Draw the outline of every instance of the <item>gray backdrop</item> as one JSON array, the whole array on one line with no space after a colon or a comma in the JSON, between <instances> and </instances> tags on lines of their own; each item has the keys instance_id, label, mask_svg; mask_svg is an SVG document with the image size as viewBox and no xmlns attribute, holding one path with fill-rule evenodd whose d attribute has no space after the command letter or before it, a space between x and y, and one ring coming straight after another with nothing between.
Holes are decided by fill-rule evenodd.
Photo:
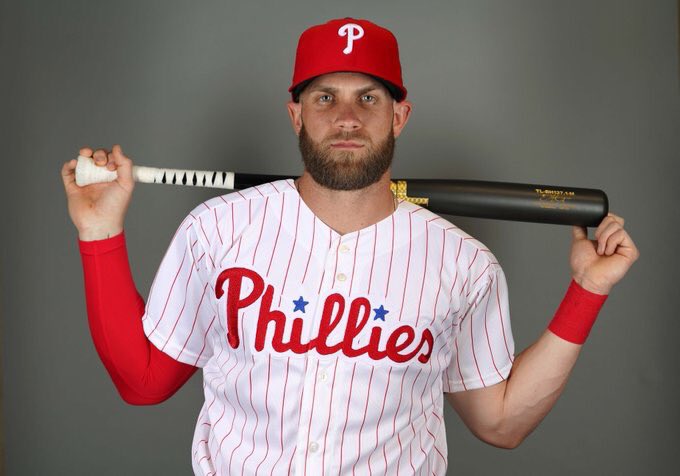
<instances>
[{"instance_id":1,"label":"gray backdrop","mask_svg":"<svg viewBox=\"0 0 680 476\"><path fill-rule=\"evenodd\" d=\"M0 2L2 59L1 150L6 183L1 192L6 211L2 237L3 420L7 474L190 474L190 442L202 398L199 374L168 402L154 407L128 407L117 395L93 347L87 325L76 233L69 220L59 170L84 144L100 147L119 143L138 164L285 174L299 174L301 163L285 108L297 37L305 27L341 16L367 17L393 30L400 41L405 80L415 110L398 144L393 176L466 178L603 188L609 195L612 210L626 218L626 226L641 251L641 259L610 297L560 401L542 424L516 451L504 451L476 441L449 408L447 418L450 474L669 474L679 446L677 311L678 255L673 248L678 235L677 189L680 130L677 3L673 1L444 1L419 4L413 1L275 2L179 1L4 1ZM517 351L529 345L543 331L569 283L568 254L572 231L567 227L447 217L487 244L501 261L508 279ZM217 191L142 185L137 187L126 225L132 267L139 290L145 296L174 229L191 208Z\"/></svg>"}]
</instances>

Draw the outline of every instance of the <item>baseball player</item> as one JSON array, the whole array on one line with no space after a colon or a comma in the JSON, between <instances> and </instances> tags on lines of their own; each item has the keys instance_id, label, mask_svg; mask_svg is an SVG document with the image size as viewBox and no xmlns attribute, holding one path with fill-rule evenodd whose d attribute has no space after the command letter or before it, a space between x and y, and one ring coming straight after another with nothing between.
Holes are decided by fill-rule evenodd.
<instances>
[{"instance_id":1,"label":"baseball player","mask_svg":"<svg viewBox=\"0 0 680 476\"><path fill-rule=\"evenodd\" d=\"M168 398L198 369L202 370L205 401L197 419L191 453L193 471L201 475L446 474L447 446L443 412L444 396L478 438L498 447L514 448L535 428L557 400L603 301L639 255L619 216L608 214L590 241L584 228L574 227L570 262L573 280L546 332L532 345L515 357L505 275L493 252L457 226L419 206L396 199L390 190L390 169L395 141L407 123L412 108L402 81L396 38L389 31L366 20L343 18L309 28L299 37L288 112L298 138L305 171L297 180L281 180L210 199L193 209L179 226L158 269L147 302L137 293L128 264L122 221L133 191L132 163L117 144L110 150L82 148L80 154L93 157L98 165L119 172L116 182L78 187L74 182L75 160L65 164L62 171L70 215L77 228L85 278L88 317L95 346L122 399L134 405L156 404Z\"/></svg>"}]
</instances>

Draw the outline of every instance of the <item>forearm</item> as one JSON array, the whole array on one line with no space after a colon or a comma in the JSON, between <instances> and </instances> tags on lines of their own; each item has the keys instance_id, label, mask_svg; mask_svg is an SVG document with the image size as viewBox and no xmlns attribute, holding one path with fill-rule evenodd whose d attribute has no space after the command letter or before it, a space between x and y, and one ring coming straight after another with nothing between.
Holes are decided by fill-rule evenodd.
<instances>
[{"instance_id":1,"label":"forearm","mask_svg":"<svg viewBox=\"0 0 680 476\"><path fill-rule=\"evenodd\" d=\"M107 240L95 241L79 241L83 266L89 326L96 349L121 396L127 402L133 404L152 404L161 402L174 394L195 371L195 367L176 361L160 351L148 340L143 330L141 319L144 313L144 302L135 287L129 267L124 235L120 234Z\"/></svg>"},{"instance_id":2,"label":"forearm","mask_svg":"<svg viewBox=\"0 0 680 476\"><path fill-rule=\"evenodd\" d=\"M551 409L562 392L578 357L583 344L606 296L591 293L572 283L548 328L538 340L518 355L514 360L510 374L506 380L494 386L463 392L448 394L450 402L470 429L482 440L499 447L514 448L534 429Z\"/></svg>"},{"instance_id":3,"label":"forearm","mask_svg":"<svg viewBox=\"0 0 680 476\"><path fill-rule=\"evenodd\" d=\"M546 330L540 338L516 357L510 374L505 384L497 433L504 446L515 447L532 432L553 407L565 387L571 372L576 362L582 346L567 341Z\"/></svg>"}]
</instances>

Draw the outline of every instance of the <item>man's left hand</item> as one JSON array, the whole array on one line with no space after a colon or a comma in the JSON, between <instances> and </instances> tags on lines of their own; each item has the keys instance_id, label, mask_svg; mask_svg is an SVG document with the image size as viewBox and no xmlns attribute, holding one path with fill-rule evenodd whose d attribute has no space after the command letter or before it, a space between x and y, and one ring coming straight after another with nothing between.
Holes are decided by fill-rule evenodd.
<instances>
[{"instance_id":1,"label":"man's left hand","mask_svg":"<svg viewBox=\"0 0 680 476\"><path fill-rule=\"evenodd\" d=\"M586 227L573 226L573 238L570 259L573 279L582 287L591 292L599 294L608 294L613 286L622 279L632 265L639 258L639 251L630 237L624 229L624 219L612 213L608 213L597 228L594 235L595 240L589 240Z\"/></svg>"}]
</instances>

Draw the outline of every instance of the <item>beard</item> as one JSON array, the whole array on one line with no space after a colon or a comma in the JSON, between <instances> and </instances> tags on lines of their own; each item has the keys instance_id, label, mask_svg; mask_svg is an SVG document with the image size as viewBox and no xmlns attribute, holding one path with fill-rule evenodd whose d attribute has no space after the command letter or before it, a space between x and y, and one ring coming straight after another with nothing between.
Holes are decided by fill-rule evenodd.
<instances>
[{"instance_id":1,"label":"beard","mask_svg":"<svg viewBox=\"0 0 680 476\"><path fill-rule=\"evenodd\" d=\"M392 127L384 139L374 145L367 136L356 133L340 133L330 137L319 143L313 141L309 136L303 124L299 136L299 147L305 168L316 182L322 186L334 190L356 190L364 188L377 182L391 166L394 153L395 140ZM360 139L364 144L363 148L356 150L333 150L330 144L336 141L351 141Z\"/></svg>"}]
</instances>

